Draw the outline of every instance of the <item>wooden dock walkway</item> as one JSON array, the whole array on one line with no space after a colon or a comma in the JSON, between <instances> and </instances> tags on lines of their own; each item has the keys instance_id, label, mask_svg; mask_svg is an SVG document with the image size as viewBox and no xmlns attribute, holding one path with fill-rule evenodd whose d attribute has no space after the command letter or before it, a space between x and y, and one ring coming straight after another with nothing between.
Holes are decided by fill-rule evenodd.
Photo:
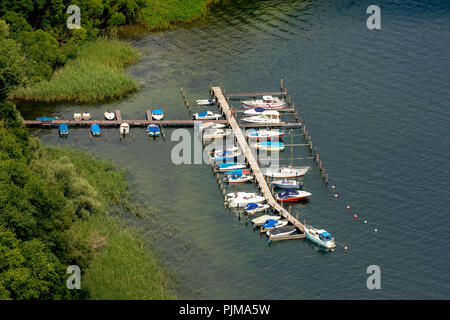
<instances>
[{"instance_id":1,"label":"wooden dock walkway","mask_svg":"<svg viewBox=\"0 0 450 320\"><path fill-rule=\"evenodd\" d=\"M275 200L256 160L235 118L230 114L230 108L224 95L220 87L212 87L212 90L219 107L226 118L233 131L237 141L247 161L250 166L263 197L265 198L267 203L271 206L274 211L278 213L292 224L302 233L304 233L304 225L294 217Z\"/></svg>"}]
</instances>

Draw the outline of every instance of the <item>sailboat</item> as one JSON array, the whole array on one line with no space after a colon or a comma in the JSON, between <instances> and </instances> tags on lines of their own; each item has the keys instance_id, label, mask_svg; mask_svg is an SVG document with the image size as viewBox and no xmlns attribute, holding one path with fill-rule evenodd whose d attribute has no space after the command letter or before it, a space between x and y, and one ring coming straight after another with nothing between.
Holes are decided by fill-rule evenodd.
<instances>
[{"instance_id":1,"label":"sailboat","mask_svg":"<svg viewBox=\"0 0 450 320\"><path fill-rule=\"evenodd\" d=\"M306 174L310 168L309 166L304 166L302 167L290 167L268 168L263 168L262 171L265 176L268 176L274 178L291 178L300 177Z\"/></svg>"},{"instance_id":2,"label":"sailboat","mask_svg":"<svg viewBox=\"0 0 450 320\"><path fill-rule=\"evenodd\" d=\"M262 141L251 145L253 148L265 150L270 151L283 151L284 149L284 144L281 142L276 141L272 141L268 140L270 141Z\"/></svg>"}]
</instances>

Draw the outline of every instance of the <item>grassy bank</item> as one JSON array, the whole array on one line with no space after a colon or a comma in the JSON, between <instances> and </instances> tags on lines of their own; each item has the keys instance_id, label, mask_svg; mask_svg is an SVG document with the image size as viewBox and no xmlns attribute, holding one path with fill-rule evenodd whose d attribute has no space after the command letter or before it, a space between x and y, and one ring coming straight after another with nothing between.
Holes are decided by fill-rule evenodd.
<instances>
[{"instance_id":1,"label":"grassy bank","mask_svg":"<svg viewBox=\"0 0 450 320\"><path fill-rule=\"evenodd\" d=\"M163 1L157 0L147 0L146 5L140 12L139 18L149 30L162 30L174 27L181 23L188 23L198 19L205 15L208 11L210 5L219 0L167 0Z\"/></svg>"},{"instance_id":2,"label":"grassy bank","mask_svg":"<svg viewBox=\"0 0 450 320\"><path fill-rule=\"evenodd\" d=\"M130 226L126 226L119 214L133 210L140 210L128 202L126 176L124 171L116 169L111 162L99 160L83 152L67 148L62 149L45 145L43 158L56 164L60 162L71 163L77 178L70 181L76 185L82 178L84 187L94 192L95 198L98 203L100 210L84 219L79 219L75 221L67 232L67 239L73 239L75 243L82 243L81 247L89 248L89 259L82 275L82 287L87 291L89 299L176 299L175 294L168 279L168 272L161 265L159 259L145 243L140 231ZM86 259L86 254L81 254L82 261Z\"/></svg>"},{"instance_id":3,"label":"grassy bank","mask_svg":"<svg viewBox=\"0 0 450 320\"><path fill-rule=\"evenodd\" d=\"M95 41L88 42L83 44L77 48L76 57L70 60L62 67L55 71L50 80L46 81L42 81L28 87L21 87L13 91L8 97L14 101L39 102L67 102L90 103L108 101L122 98L128 94L138 89L136 81L127 76L124 71L124 67L137 62L140 58L139 52L126 42L117 40L111 40L100 38Z\"/></svg>"}]
</instances>

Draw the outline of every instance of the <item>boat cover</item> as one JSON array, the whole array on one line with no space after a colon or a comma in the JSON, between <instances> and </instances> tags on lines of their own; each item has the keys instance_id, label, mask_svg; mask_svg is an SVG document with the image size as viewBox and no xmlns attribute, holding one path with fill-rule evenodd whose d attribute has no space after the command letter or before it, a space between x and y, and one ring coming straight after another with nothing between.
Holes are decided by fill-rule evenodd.
<instances>
[{"instance_id":1,"label":"boat cover","mask_svg":"<svg viewBox=\"0 0 450 320\"><path fill-rule=\"evenodd\" d=\"M68 132L68 125L66 124L60 124L59 127L59 132Z\"/></svg>"},{"instance_id":2,"label":"boat cover","mask_svg":"<svg viewBox=\"0 0 450 320\"><path fill-rule=\"evenodd\" d=\"M43 116L45 117L36 118L36 120L43 121L53 121L57 119L53 118L47 117Z\"/></svg>"},{"instance_id":3,"label":"boat cover","mask_svg":"<svg viewBox=\"0 0 450 320\"><path fill-rule=\"evenodd\" d=\"M326 240L330 240L332 239L332 235L326 231L321 233L318 235L324 237L321 239Z\"/></svg>"},{"instance_id":4,"label":"boat cover","mask_svg":"<svg viewBox=\"0 0 450 320\"><path fill-rule=\"evenodd\" d=\"M153 109L152 112L152 114L158 115L162 115L163 113L161 109Z\"/></svg>"},{"instance_id":5,"label":"boat cover","mask_svg":"<svg viewBox=\"0 0 450 320\"><path fill-rule=\"evenodd\" d=\"M274 228L278 223L278 221L273 219L269 219L263 224L263 228Z\"/></svg>"},{"instance_id":6,"label":"boat cover","mask_svg":"<svg viewBox=\"0 0 450 320\"><path fill-rule=\"evenodd\" d=\"M262 112L266 110L265 108L258 107L254 109L256 112Z\"/></svg>"},{"instance_id":7,"label":"boat cover","mask_svg":"<svg viewBox=\"0 0 450 320\"><path fill-rule=\"evenodd\" d=\"M207 111L199 113L198 112L198 116L203 117L207 115Z\"/></svg>"},{"instance_id":8,"label":"boat cover","mask_svg":"<svg viewBox=\"0 0 450 320\"><path fill-rule=\"evenodd\" d=\"M100 128L98 124L93 124L92 123L91 128L92 133L100 133Z\"/></svg>"},{"instance_id":9,"label":"boat cover","mask_svg":"<svg viewBox=\"0 0 450 320\"><path fill-rule=\"evenodd\" d=\"M273 230L270 230L270 234L273 235L281 234L290 232L296 229L296 227L294 226L282 226L284 227L280 227Z\"/></svg>"},{"instance_id":10,"label":"boat cover","mask_svg":"<svg viewBox=\"0 0 450 320\"><path fill-rule=\"evenodd\" d=\"M149 125L148 127L148 131L151 132L158 132L160 131L158 126L154 125Z\"/></svg>"},{"instance_id":11,"label":"boat cover","mask_svg":"<svg viewBox=\"0 0 450 320\"><path fill-rule=\"evenodd\" d=\"M217 166L221 169L227 168L236 164L237 163L232 162L228 162L226 163L220 164Z\"/></svg>"},{"instance_id":12,"label":"boat cover","mask_svg":"<svg viewBox=\"0 0 450 320\"><path fill-rule=\"evenodd\" d=\"M256 203L249 203L246 208L246 210L253 210L258 208L260 206Z\"/></svg>"},{"instance_id":13,"label":"boat cover","mask_svg":"<svg viewBox=\"0 0 450 320\"><path fill-rule=\"evenodd\" d=\"M287 188L283 193L279 193L278 195L281 199L282 198L293 196L298 194L297 190L291 188Z\"/></svg>"},{"instance_id":14,"label":"boat cover","mask_svg":"<svg viewBox=\"0 0 450 320\"><path fill-rule=\"evenodd\" d=\"M243 172L242 169L235 169L237 170L233 170L226 173L228 175L235 175L242 176Z\"/></svg>"},{"instance_id":15,"label":"boat cover","mask_svg":"<svg viewBox=\"0 0 450 320\"><path fill-rule=\"evenodd\" d=\"M261 144L260 142L261 146L268 147L282 147L283 145L283 143L281 142L276 142L272 141L268 140L270 141L262 141Z\"/></svg>"}]
</instances>

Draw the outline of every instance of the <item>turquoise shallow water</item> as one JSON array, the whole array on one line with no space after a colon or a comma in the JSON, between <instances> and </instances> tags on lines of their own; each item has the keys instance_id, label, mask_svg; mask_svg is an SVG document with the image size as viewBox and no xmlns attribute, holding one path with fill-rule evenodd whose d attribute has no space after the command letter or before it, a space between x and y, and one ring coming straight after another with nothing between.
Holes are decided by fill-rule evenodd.
<instances>
[{"instance_id":1,"label":"turquoise shallow water","mask_svg":"<svg viewBox=\"0 0 450 320\"><path fill-rule=\"evenodd\" d=\"M125 100L107 105L74 106L70 105L21 107L24 118L55 114L70 118L73 111L87 110L99 119L106 108L119 108L125 119L144 118L146 108L162 107L167 119L190 118L178 90L183 86L191 99L207 97L209 84L222 80L228 92L271 90L279 88L279 79L283 78L299 113L304 121L339 197L334 200L332 190L324 188L316 167L305 178L305 189L313 193L311 202L293 207L311 225L323 227L334 234L338 242L351 248L346 254L340 245L333 253L324 253L305 241L293 241L277 243L269 247L263 238L233 212L227 212L219 189L209 165L173 165L169 156L175 143L170 141L171 129L166 130L167 139L147 140L143 128L131 128L136 137L120 141L117 129L104 129L102 138L90 140L87 129L74 129L62 144L70 144L128 168L135 189L160 210L173 234L160 236L157 243L167 264L179 274L182 296L189 298L248 299L449 299L448 265L450 261L448 235L449 227L449 163L450 37L450 3L443 1L380 1L383 29L372 32L366 28L366 9L372 1L273 1L225 1L215 8L205 23L168 32L147 35L132 41L143 53L143 61L127 69L128 73L142 82L141 90ZM381 290L368 290L366 268L373 263L381 267ZM33 133L49 144L58 144L57 130L34 129ZM294 157L303 157L309 155L303 147L296 147ZM351 214L345 210L346 203L352 206ZM352 213L358 213L359 219L353 220ZM313 164L305 160L296 164Z\"/></svg>"}]
</instances>

